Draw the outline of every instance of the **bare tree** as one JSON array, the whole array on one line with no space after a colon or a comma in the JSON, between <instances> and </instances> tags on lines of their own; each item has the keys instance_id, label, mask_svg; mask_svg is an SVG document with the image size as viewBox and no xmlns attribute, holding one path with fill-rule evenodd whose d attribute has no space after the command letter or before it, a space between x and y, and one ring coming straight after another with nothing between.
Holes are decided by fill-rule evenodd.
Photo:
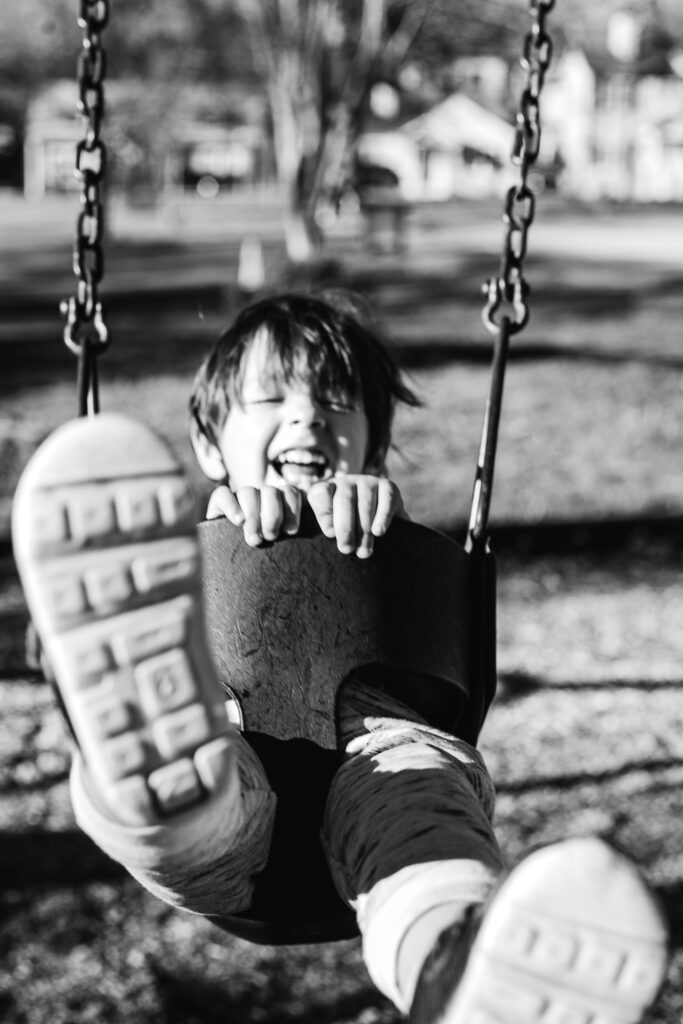
<instances>
[{"instance_id":1,"label":"bare tree","mask_svg":"<svg viewBox=\"0 0 683 1024\"><path fill-rule=\"evenodd\" d=\"M237 2L249 33L254 61L266 89L271 113L278 178L287 190L289 202L286 227L288 254L296 262L310 258L319 240L315 215L322 191L337 184L344 175L344 169L370 87L387 69L398 65L412 45L424 19L429 0L243 0Z\"/></svg>"}]
</instances>

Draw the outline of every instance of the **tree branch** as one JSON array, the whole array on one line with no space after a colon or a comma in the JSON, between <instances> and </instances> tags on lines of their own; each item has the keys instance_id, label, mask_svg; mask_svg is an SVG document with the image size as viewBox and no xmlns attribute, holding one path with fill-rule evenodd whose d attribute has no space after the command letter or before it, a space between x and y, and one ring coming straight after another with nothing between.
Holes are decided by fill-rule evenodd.
<instances>
[{"instance_id":1,"label":"tree branch","mask_svg":"<svg viewBox=\"0 0 683 1024\"><path fill-rule=\"evenodd\" d=\"M382 55L383 59L396 63L402 61L414 42L425 21L429 5L428 0L414 0L408 3L404 14L392 35L388 38Z\"/></svg>"}]
</instances>

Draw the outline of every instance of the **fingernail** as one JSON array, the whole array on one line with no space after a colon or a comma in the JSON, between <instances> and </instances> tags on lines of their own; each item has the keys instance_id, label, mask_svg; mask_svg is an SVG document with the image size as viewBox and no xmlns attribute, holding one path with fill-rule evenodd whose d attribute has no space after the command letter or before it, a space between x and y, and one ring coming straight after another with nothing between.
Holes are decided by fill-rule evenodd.
<instances>
[{"instance_id":1,"label":"fingernail","mask_svg":"<svg viewBox=\"0 0 683 1024\"><path fill-rule=\"evenodd\" d=\"M370 535L365 535L362 542L357 551L357 556L360 558L367 558L371 556L374 549L374 538Z\"/></svg>"},{"instance_id":2,"label":"fingernail","mask_svg":"<svg viewBox=\"0 0 683 1024\"><path fill-rule=\"evenodd\" d=\"M261 543L262 538L260 532L249 532L245 534L245 539L247 543L253 546L256 546Z\"/></svg>"}]
</instances>

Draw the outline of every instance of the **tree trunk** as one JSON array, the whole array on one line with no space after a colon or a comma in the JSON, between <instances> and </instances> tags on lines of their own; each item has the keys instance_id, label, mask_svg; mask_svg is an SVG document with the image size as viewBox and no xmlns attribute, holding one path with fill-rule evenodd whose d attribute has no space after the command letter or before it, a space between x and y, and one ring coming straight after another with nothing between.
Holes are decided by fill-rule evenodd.
<instances>
[{"instance_id":1,"label":"tree trunk","mask_svg":"<svg viewBox=\"0 0 683 1024\"><path fill-rule=\"evenodd\" d=\"M273 120L273 134L278 177L287 198L287 208L285 212L285 239L288 258L295 264L310 261L320 246L320 236L315 224L314 213L308 200L311 171L310 158L306 151L307 135L306 122L316 117L314 111L308 111L302 116L301 103L297 111L292 94L292 83L287 81L287 69L285 65L270 89L270 103Z\"/></svg>"},{"instance_id":2,"label":"tree trunk","mask_svg":"<svg viewBox=\"0 0 683 1024\"><path fill-rule=\"evenodd\" d=\"M311 261L316 253L319 246L310 229L310 225L302 210L295 208L293 203L285 212L284 228L285 232L285 242L288 259L294 264L303 264Z\"/></svg>"}]
</instances>

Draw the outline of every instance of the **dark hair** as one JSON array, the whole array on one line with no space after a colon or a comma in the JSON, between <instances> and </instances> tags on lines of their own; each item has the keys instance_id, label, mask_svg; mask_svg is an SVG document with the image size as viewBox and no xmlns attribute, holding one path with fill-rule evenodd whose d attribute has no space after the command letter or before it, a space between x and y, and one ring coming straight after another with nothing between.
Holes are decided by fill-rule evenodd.
<instances>
[{"instance_id":1,"label":"dark hair","mask_svg":"<svg viewBox=\"0 0 683 1024\"><path fill-rule=\"evenodd\" d=\"M399 368L385 346L369 316L357 298L341 292L323 292L318 295L286 294L263 299L242 310L232 325L221 336L195 376L190 402L190 411L199 428L212 444L217 445L232 402L239 401L246 353L257 333L265 328L287 382L299 375L302 362L309 378L321 395L333 394L353 401L362 400L369 427L368 462L386 453L390 443L394 409L398 401L417 407L419 399L404 382Z\"/></svg>"}]
</instances>

